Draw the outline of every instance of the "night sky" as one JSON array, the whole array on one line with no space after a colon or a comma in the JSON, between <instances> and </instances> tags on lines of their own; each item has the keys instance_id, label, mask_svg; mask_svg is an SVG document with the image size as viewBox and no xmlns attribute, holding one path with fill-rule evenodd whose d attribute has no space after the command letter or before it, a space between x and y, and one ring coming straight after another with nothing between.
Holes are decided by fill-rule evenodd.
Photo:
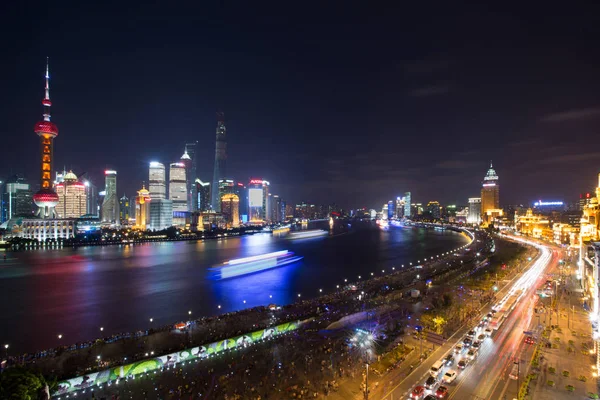
<instances>
[{"instance_id":1,"label":"night sky","mask_svg":"<svg viewBox=\"0 0 600 400\"><path fill-rule=\"evenodd\" d=\"M92 4L85 2L13 2L1 5L1 147L0 178L19 171L37 184L39 143L32 126L41 119L45 57L50 56L52 119L61 131L55 143L55 168L89 171L102 188L102 171L109 166L119 171L118 193L132 195L148 177L147 166L152 159L168 163L180 158L186 141L200 140L198 174L202 180L211 181L214 158L216 110L224 110L227 121L230 177L245 181L252 176L270 180L273 191L292 203L303 201L380 208L385 201L410 190L414 201L466 204L468 196L477 196L491 158L500 178L501 205L530 202L537 199L575 201L579 193L595 187L600 166L599 129L600 121L600 7L570 8L544 3L544 8L520 6L518 14L481 7L453 5L451 9L402 5L393 8L371 2L281 2L265 7L262 2L150 2L140 6L125 6L128 2Z\"/></svg>"}]
</instances>

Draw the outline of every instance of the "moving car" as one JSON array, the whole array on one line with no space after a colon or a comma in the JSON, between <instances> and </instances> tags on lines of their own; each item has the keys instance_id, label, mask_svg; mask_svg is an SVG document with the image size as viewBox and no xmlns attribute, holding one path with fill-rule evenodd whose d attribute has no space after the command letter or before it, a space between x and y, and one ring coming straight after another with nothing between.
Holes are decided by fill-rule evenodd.
<instances>
[{"instance_id":1,"label":"moving car","mask_svg":"<svg viewBox=\"0 0 600 400\"><path fill-rule=\"evenodd\" d=\"M486 334L480 334L477 339L480 343L481 342L486 338Z\"/></svg>"},{"instance_id":2,"label":"moving car","mask_svg":"<svg viewBox=\"0 0 600 400\"><path fill-rule=\"evenodd\" d=\"M431 376L429 376L426 381L424 385L426 389L431 390L433 390L436 385L437 385L438 381L435 377Z\"/></svg>"},{"instance_id":3,"label":"moving car","mask_svg":"<svg viewBox=\"0 0 600 400\"><path fill-rule=\"evenodd\" d=\"M462 344L458 344L454 349L454 353L457 354L461 354L463 352L464 348Z\"/></svg>"},{"instance_id":4,"label":"moving car","mask_svg":"<svg viewBox=\"0 0 600 400\"><path fill-rule=\"evenodd\" d=\"M427 395L424 400L437 400L436 396L435 396L431 394L429 395Z\"/></svg>"},{"instance_id":5,"label":"moving car","mask_svg":"<svg viewBox=\"0 0 600 400\"><path fill-rule=\"evenodd\" d=\"M411 399L421 399L424 397L425 393L425 388L422 386L416 386L411 393L410 396Z\"/></svg>"},{"instance_id":6,"label":"moving car","mask_svg":"<svg viewBox=\"0 0 600 400\"><path fill-rule=\"evenodd\" d=\"M472 339L472 337L473 339L476 333L475 330L471 330L467 333L467 337Z\"/></svg>"},{"instance_id":7,"label":"moving car","mask_svg":"<svg viewBox=\"0 0 600 400\"><path fill-rule=\"evenodd\" d=\"M474 360L477 356L477 350L475 349L470 349L468 353L467 354L467 358L471 359L469 360Z\"/></svg>"},{"instance_id":8,"label":"moving car","mask_svg":"<svg viewBox=\"0 0 600 400\"><path fill-rule=\"evenodd\" d=\"M435 394L435 396L439 399L444 399L448 397L448 388L445 386L440 386L437 390Z\"/></svg>"},{"instance_id":9,"label":"moving car","mask_svg":"<svg viewBox=\"0 0 600 400\"><path fill-rule=\"evenodd\" d=\"M444 361L440 360L433 364L434 365L430 368L429 372L431 376L437 377L441 372L444 365Z\"/></svg>"},{"instance_id":10,"label":"moving car","mask_svg":"<svg viewBox=\"0 0 600 400\"><path fill-rule=\"evenodd\" d=\"M481 342L477 340L478 341L473 342L472 347L472 348L477 349L479 349L480 345L481 347Z\"/></svg>"},{"instance_id":11,"label":"moving car","mask_svg":"<svg viewBox=\"0 0 600 400\"><path fill-rule=\"evenodd\" d=\"M451 354L448 354L444 360L444 362L446 366L450 366L454 364L455 359L453 355Z\"/></svg>"},{"instance_id":12,"label":"moving car","mask_svg":"<svg viewBox=\"0 0 600 400\"><path fill-rule=\"evenodd\" d=\"M451 383L455 380L457 376L457 372L454 370L450 369L444 374L443 379L444 382L449 384Z\"/></svg>"},{"instance_id":13,"label":"moving car","mask_svg":"<svg viewBox=\"0 0 600 400\"><path fill-rule=\"evenodd\" d=\"M531 336L527 336L525 339L525 343L530 344L534 344L535 342L534 338Z\"/></svg>"},{"instance_id":14,"label":"moving car","mask_svg":"<svg viewBox=\"0 0 600 400\"><path fill-rule=\"evenodd\" d=\"M489 337L491 337L491 336L493 332L494 331L490 328L486 328L483 333Z\"/></svg>"},{"instance_id":15,"label":"moving car","mask_svg":"<svg viewBox=\"0 0 600 400\"><path fill-rule=\"evenodd\" d=\"M471 338L468 338L468 337L464 339L463 342L464 347L470 347L472 343L472 342Z\"/></svg>"},{"instance_id":16,"label":"moving car","mask_svg":"<svg viewBox=\"0 0 600 400\"><path fill-rule=\"evenodd\" d=\"M460 360L457 365L459 369L463 369L464 370L468 364L468 359L466 358L464 358Z\"/></svg>"}]
</instances>

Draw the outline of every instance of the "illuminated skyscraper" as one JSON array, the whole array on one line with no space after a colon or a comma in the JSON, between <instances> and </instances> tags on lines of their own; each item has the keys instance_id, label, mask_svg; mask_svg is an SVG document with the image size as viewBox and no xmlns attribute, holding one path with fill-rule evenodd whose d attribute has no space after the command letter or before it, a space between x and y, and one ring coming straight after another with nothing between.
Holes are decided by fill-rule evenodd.
<instances>
[{"instance_id":1,"label":"illuminated skyscraper","mask_svg":"<svg viewBox=\"0 0 600 400\"><path fill-rule=\"evenodd\" d=\"M249 209L249 222L262 222L266 220L268 205L269 182L261 179L251 179L248 187Z\"/></svg>"},{"instance_id":2,"label":"illuminated skyscraper","mask_svg":"<svg viewBox=\"0 0 600 400\"><path fill-rule=\"evenodd\" d=\"M482 216L481 207L481 198L468 198L468 212L467 223L479 225L481 222L481 214Z\"/></svg>"},{"instance_id":3,"label":"illuminated skyscraper","mask_svg":"<svg viewBox=\"0 0 600 400\"><path fill-rule=\"evenodd\" d=\"M124 194L119 200L119 217L122 225L123 224L127 224L129 219L130 219L130 209L131 211L130 203L130 199Z\"/></svg>"},{"instance_id":4,"label":"illuminated skyscraper","mask_svg":"<svg viewBox=\"0 0 600 400\"><path fill-rule=\"evenodd\" d=\"M410 218L411 216L411 192L405 192L403 200L404 200L404 217L406 218Z\"/></svg>"},{"instance_id":5,"label":"illuminated skyscraper","mask_svg":"<svg viewBox=\"0 0 600 400\"><path fill-rule=\"evenodd\" d=\"M169 198L173 203L173 211L188 211L187 202L186 177L186 171L184 163L170 163L169 184Z\"/></svg>"},{"instance_id":6,"label":"illuminated skyscraper","mask_svg":"<svg viewBox=\"0 0 600 400\"><path fill-rule=\"evenodd\" d=\"M135 217L136 223L135 227L142 230L146 230L147 224L150 220L150 211L151 197L149 192L144 186L137 192L137 196L135 200L136 206L136 212ZM156 201L160 202L161 198Z\"/></svg>"},{"instance_id":7,"label":"illuminated skyscraper","mask_svg":"<svg viewBox=\"0 0 600 400\"><path fill-rule=\"evenodd\" d=\"M227 193L222 196L221 201L221 212L225 221L227 228L234 228L239 227L240 218L239 217L239 197L232 193Z\"/></svg>"},{"instance_id":8,"label":"illuminated skyscraper","mask_svg":"<svg viewBox=\"0 0 600 400\"><path fill-rule=\"evenodd\" d=\"M153 230L162 230L171 227L173 224L173 203L171 200L163 199L150 200L150 224L149 228Z\"/></svg>"},{"instance_id":9,"label":"illuminated skyscraper","mask_svg":"<svg viewBox=\"0 0 600 400\"><path fill-rule=\"evenodd\" d=\"M119 208L117 192L117 172L113 170L105 170L105 194L102 205L101 212L103 222L119 225Z\"/></svg>"},{"instance_id":10,"label":"illuminated skyscraper","mask_svg":"<svg viewBox=\"0 0 600 400\"><path fill-rule=\"evenodd\" d=\"M499 190L498 177L491 162L490 166L483 181L481 193L481 203L482 221L487 224L490 223L488 215L495 213L495 210L500 210L499 201Z\"/></svg>"},{"instance_id":11,"label":"illuminated skyscraper","mask_svg":"<svg viewBox=\"0 0 600 400\"><path fill-rule=\"evenodd\" d=\"M56 185L56 191L59 198L59 201L56 207L56 211L58 218L78 218L85 214L87 209L87 203L86 188L84 183L79 182L77 177L71 170L63 176L62 182Z\"/></svg>"},{"instance_id":12,"label":"illuminated skyscraper","mask_svg":"<svg viewBox=\"0 0 600 400\"><path fill-rule=\"evenodd\" d=\"M154 161L150 162L149 169L149 192L152 199L166 199L166 179L165 168L164 164Z\"/></svg>"},{"instance_id":13,"label":"illuminated skyscraper","mask_svg":"<svg viewBox=\"0 0 600 400\"><path fill-rule=\"evenodd\" d=\"M34 202L38 208L37 215L43 218L50 218L56 216L55 207L59 201L58 196L52 188L52 181L51 174L53 170L53 141L58 135L58 129L56 125L50 121L51 117L50 111L51 103L49 92L49 68L47 59L45 79L45 96L42 102L44 110L43 115L43 120L35 124L34 131L40 138L41 142L41 188L33 197Z\"/></svg>"},{"instance_id":14,"label":"illuminated skyscraper","mask_svg":"<svg viewBox=\"0 0 600 400\"><path fill-rule=\"evenodd\" d=\"M441 216L440 203L437 201L430 201L427 205L427 210L431 218L435 219L439 219Z\"/></svg>"},{"instance_id":15,"label":"illuminated skyscraper","mask_svg":"<svg viewBox=\"0 0 600 400\"><path fill-rule=\"evenodd\" d=\"M233 193L239 197L239 208L240 218L243 223L248 222L248 193L246 188L243 183L237 182L234 188Z\"/></svg>"},{"instance_id":16,"label":"illuminated skyscraper","mask_svg":"<svg viewBox=\"0 0 600 400\"><path fill-rule=\"evenodd\" d=\"M225 194L229 194L234 193L234 181L230 179L220 179L218 185L219 194L218 195L219 200L220 202L222 198Z\"/></svg>"},{"instance_id":17,"label":"illuminated skyscraper","mask_svg":"<svg viewBox=\"0 0 600 400\"><path fill-rule=\"evenodd\" d=\"M196 152L198 141L190 143L186 143L185 148L185 154L187 154L190 160L189 163L189 167L186 173L186 179L188 195L188 205L189 211L196 211L196 205L197 205L195 200L197 196L195 181L197 178L197 156Z\"/></svg>"},{"instance_id":18,"label":"illuminated skyscraper","mask_svg":"<svg viewBox=\"0 0 600 400\"><path fill-rule=\"evenodd\" d=\"M195 207L197 211L207 211L211 209L211 184L207 182L204 182L197 178L196 177L195 182L197 196L196 205Z\"/></svg>"},{"instance_id":19,"label":"illuminated skyscraper","mask_svg":"<svg viewBox=\"0 0 600 400\"><path fill-rule=\"evenodd\" d=\"M216 141L215 150L215 157L214 170L212 184L212 197L211 202L215 211L220 212L220 202L218 196L218 183L220 179L224 179L226 175L227 147L226 130L223 112L218 112L217 115Z\"/></svg>"},{"instance_id":20,"label":"illuminated skyscraper","mask_svg":"<svg viewBox=\"0 0 600 400\"><path fill-rule=\"evenodd\" d=\"M23 176L18 174L11 177L5 182L2 203L2 218L0 218L3 222L7 221L15 216L32 216L32 192L29 184Z\"/></svg>"},{"instance_id":21,"label":"illuminated skyscraper","mask_svg":"<svg viewBox=\"0 0 600 400\"><path fill-rule=\"evenodd\" d=\"M390 200L387 205L387 219L390 220L394 217L395 212L395 208L394 201Z\"/></svg>"}]
</instances>

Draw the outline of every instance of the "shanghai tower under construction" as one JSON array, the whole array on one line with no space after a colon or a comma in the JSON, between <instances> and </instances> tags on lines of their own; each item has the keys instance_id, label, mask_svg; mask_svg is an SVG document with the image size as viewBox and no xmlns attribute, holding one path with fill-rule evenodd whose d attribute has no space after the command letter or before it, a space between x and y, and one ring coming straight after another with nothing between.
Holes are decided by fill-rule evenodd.
<instances>
[{"instance_id":1,"label":"shanghai tower under construction","mask_svg":"<svg viewBox=\"0 0 600 400\"><path fill-rule=\"evenodd\" d=\"M220 203L218 185L219 180L225 178L226 172L227 151L226 130L223 112L217 112L216 144L215 151L215 157L213 178L212 182L211 199L212 208L217 212L220 212Z\"/></svg>"}]
</instances>

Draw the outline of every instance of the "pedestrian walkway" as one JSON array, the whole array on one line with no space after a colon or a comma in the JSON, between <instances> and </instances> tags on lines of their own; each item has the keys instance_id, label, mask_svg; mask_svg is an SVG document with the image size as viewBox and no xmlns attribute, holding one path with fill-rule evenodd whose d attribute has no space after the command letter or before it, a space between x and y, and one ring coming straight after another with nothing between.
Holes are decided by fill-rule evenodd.
<instances>
[{"instance_id":1,"label":"pedestrian walkway","mask_svg":"<svg viewBox=\"0 0 600 400\"><path fill-rule=\"evenodd\" d=\"M557 400L579 398L588 398L588 393L598 393L597 381L595 367L595 357L591 335L591 327L588 313L583 310L583 299L577 290L578 282L573 275L566 277L566 282L559 290L559 295L553 312L549 311L538 320L542 324L546 323L545 327L552 325L554 329L546 329L545 335L547 342L542 345L539 369L536 379L531 382L529 398L539 400Z\"/></svg>"}]
</instances>

